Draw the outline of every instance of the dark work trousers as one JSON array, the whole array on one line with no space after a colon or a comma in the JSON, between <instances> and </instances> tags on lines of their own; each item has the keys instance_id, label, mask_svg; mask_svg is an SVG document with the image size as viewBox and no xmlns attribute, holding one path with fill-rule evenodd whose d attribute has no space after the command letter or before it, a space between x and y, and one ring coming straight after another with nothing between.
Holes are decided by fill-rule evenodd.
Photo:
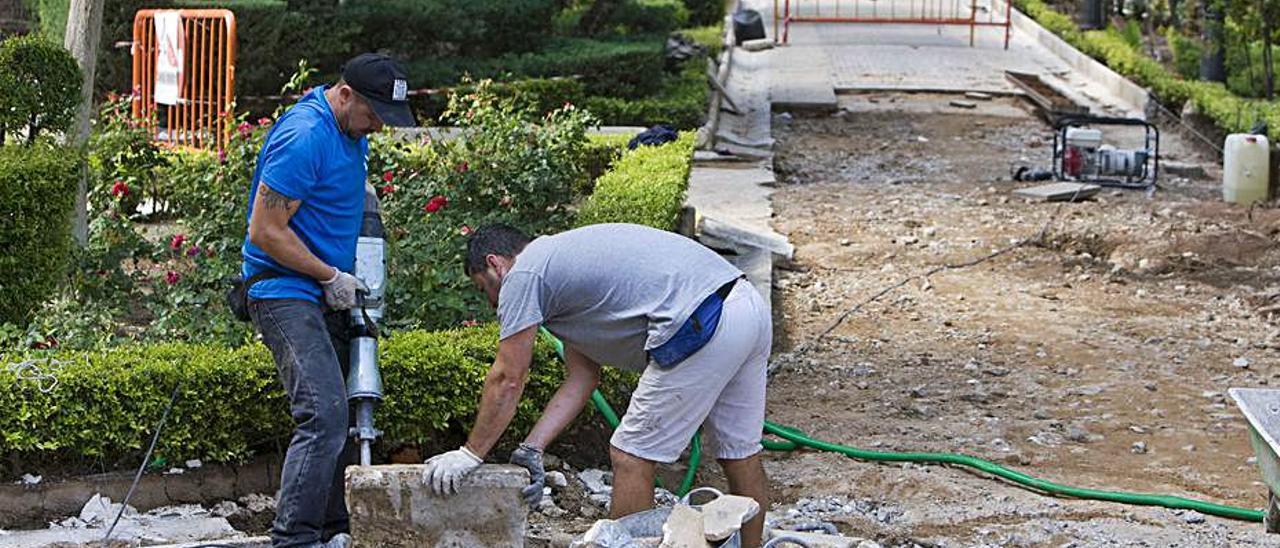
<instances>
[{"instance_id":1,"label":"dark work trousers","mask_svg":"<svg viewBox=\"0 0 1280 548\"><path fill-rule=\"evenodd\" d=\"M252 300L249 307L253 322L273 355L279 376L289 398L291 415L295 426L282 468L281 489L271 533L274 547L314 546L341 532L349 532L349 518L344 495L344 471L346 466L355 463L356 447L349 437L349 427L354 419L346 395L345 380L349 365L349 311L328 311L314 302L296 299Z\"/></svg>"}]
</instances>

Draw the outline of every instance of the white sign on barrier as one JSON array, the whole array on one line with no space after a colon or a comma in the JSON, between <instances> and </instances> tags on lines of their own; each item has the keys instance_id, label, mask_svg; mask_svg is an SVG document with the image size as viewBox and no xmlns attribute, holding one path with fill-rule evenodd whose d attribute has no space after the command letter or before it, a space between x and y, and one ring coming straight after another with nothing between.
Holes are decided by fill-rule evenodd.
<instances>
[{"instance_id":1,"label":"white sign on barrier","mask_svg":"<svg viewBox=\"0 0 1280 548\"><path fill-rule=\"evenodd\" d=\"M157 103L176 106L180 101L185 41L181 17L178 11L162 11L156 13L154 18L157 48L157 54L154 98Z\"/></svg>"}]
</instances>

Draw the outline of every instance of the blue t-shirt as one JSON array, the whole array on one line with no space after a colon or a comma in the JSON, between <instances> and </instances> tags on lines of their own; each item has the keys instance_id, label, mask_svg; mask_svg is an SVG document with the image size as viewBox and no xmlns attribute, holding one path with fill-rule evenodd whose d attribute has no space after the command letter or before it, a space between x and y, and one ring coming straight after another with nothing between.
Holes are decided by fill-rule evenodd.
<instances>
[{"instance_id":1,"label":"blue t-shirt","mask_svg":"<svg viewBox=\"0 0 1280 548\"><path fill-rule=\"evenodd\" d=\"M310 251L322 261L344 272L353 271L356 244L363 214L367 168L368 139L353 140L342 132L324 94L325 86L318 86L296 103L270 130L258 156L249 196L249 213L251 217L259 182L263 182L275 192L302 203L288 224ZM269 268L285 275L260 281L250 289L249 296L254 299L303 299L319 303L323 290L314 279L280 265L264 251L250 242L247 234L242 248L244 280Z\"/></svg>"}]
</instances>

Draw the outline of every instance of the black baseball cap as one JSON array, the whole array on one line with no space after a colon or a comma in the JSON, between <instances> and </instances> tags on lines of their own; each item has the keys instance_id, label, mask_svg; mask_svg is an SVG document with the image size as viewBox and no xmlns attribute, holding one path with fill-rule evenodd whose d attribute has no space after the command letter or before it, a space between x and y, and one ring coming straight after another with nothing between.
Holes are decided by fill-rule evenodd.
<instances>
[{"instance_id":1,"label":"black baseball cap","mask_svg":"<svg viewBox=\"0 0 1280 548\"><path fill-rule=\"evenodd\" d=\"M406 72L401 65L386 55L371 53L364 53L353 58L342 66L342 80L369 102L373 109L385 125L396 127L415 127L416 123L408 102L407 95L408 89Z\"/></svg>"}]
</instances>

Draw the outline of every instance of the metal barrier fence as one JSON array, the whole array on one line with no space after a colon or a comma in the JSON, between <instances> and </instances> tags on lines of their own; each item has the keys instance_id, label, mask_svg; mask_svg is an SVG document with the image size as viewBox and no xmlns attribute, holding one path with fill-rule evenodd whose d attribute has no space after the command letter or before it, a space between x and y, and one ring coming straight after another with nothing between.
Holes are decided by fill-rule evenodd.
<instances>
[{"instance_id":1,"label":"metal barrier fence","mask_svg":"<svg viewBox=\"0 0 1280 548\"><path fill-rule=\"evenodd\" d=\"M231 138L234 102L235 64L237 42L235 16L231 11L223 9L144 10L136 12L133 28L132 63L133 91L132 115L151 128L155 139L167 145L213 150L223 150Z\"/></svg>"},{"instance_id":2,"label":"metal barrier fence","mask_svg":"<svg viewBox=\"0 0 1280 548\"><path fill-rule=\"evenodd\" d=\"M1011 26L1011 3L1005 0L1003 10L999 10L994 0L980 4L977 0L774 0L774 37L781 37L781 43L788 43L790 24L795 23L853 23L951 25L970 27L970 46L974 46L976 27L1004 27L1004 48L1008 49ZM997 19L998 11L1003 11L1003 20Z\"/></svg>"}]
</instances>

